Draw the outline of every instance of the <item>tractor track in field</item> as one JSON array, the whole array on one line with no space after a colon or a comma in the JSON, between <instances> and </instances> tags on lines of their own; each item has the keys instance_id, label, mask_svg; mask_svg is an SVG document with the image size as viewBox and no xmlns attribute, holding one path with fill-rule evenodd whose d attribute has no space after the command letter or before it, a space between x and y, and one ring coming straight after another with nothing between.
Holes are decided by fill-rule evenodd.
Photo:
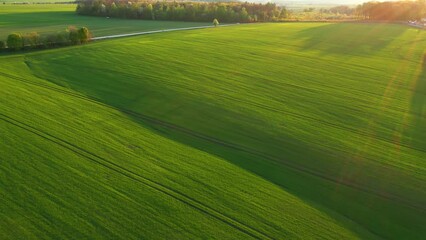
<instances>
[{"instance_id":1,"label":"tractor track in field","mask_svg":"<svg viewBox=\"0 0 426 240\"><path fill-rule=\"evenodd\" d=\"M74 97L97 104L104 107L113 109L150 123L156 125L169 129L200 139L225 147L260 157L271 162L294 170L306 174L311 175L338 185L342 185L353 189L379 197L383 199L390 200L420 211L426 212L426 207L422 204L418 204L408 201L404 198L394 194L379 192L373 189L348 181L342 181L319 172L317 172L306 167L294 164L288 161L284 161L273 156L259 151L236 144L228 142L179 126L139 113L130 110L109 105L96 98L72 92L44 84L28 80L24 78L2 73L0 75L26 83ZM423 150L417 150L423 152Z\"/></svg>"},{"instance_id":2,"label":"tractor track in field","mask_svg":"<svg viewBox=\"0 0 426 240\"><path fill-rule=\"evenodd\" d=\"M212 208L180 191L171 188L163 184L153 180L126 168L116 163L89 151L72 143L41 130L33 127L27 124L10 117L0 112L0 120L38 136L72 152L84 158L135 181L164 194L189 206L221 222L242 232L243 233L256 239L274 239L274 238L232 217L218 211Z\"/></svg>"}]
</instances>

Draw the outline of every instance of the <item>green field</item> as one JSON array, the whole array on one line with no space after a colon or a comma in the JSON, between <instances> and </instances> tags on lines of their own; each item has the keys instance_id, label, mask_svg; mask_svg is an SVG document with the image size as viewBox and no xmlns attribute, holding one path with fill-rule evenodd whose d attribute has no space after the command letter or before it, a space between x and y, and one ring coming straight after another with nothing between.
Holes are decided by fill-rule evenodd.
<instances>
[{"instance_id":1,"label":"green field","mask_svg":"<svg viewBox=\"0 0 426 240\"><path fill-rule=\"evenodd\" d=\"M85 26L89 28L95 37L105 36L117 34L139 32L164 29L186 27L210 25L208 23L186 22L158 21L148 21L104 18L98 17L79 16L75 13L76 5L70 4L58 4L26 5L12 5L8 4L4 5L0 5L0 40L5 40L10 33L17 32L23 33L36 32L42 34L58 32L64 30L69 26L74 26L81 27Z\"/></svg>"},{"instance_id":2,"label":"green field","mask_svg":"<svg viewBox=\"0 0 426 240\"><path fill-rule=\"evenodd\" d=\"M261 239L422 239L426 234L426 98L426 74L424 60L426 33L400 25L372 24L335 24L293 23L289 24L255 24L209 29L158 34L98 42L87 45L0 57L0 200L0 239L70 237L76 239L111 238L134 239L247 239L251 237Z\"/></svg>"}]
</instances>

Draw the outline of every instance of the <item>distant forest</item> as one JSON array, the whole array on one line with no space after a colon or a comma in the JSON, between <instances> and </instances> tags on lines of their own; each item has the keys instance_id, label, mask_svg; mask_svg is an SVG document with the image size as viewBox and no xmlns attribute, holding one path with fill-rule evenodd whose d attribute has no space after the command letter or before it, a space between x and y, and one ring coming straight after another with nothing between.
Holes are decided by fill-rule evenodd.
<instances>
[{"instance_id":1,"label":"distant forest","mask_svg":"<svg viewBox=\"0 0 426 240\"><path fill-rule=\"evenodd\" d=\"M190 21L210 22L217 18L221 22L257 22L274 21L286 18L287 10L283 7L279 7L273 3L269 3L263 4L259 3L237 2L188 2L144 1L143 2L135 1L91 0L80 1L76 10L78 14L85 15L111 17L134 19L157 20L167 20Z\"/></svg>"},{"instance_id":2,"label":"distant forest","mask_svg":"<svg viewBox=\"0 0 426 240\"><path fill-rule=\"evenodd\" d=\"M302 11L297 12L295 11L288 11L288 20L360 20L383 21L409 21L420 20L426 17L426 0L408 1L378 2L374 1L368 2L352 7L345 5L341 5L329 8L324 8L316 9L312 7L306 8Z\"/></svg>"},{"instance_id":3,"label":"distant forest","mask_svg":"<svg viewBox=\"0 0 426 240\"><path fill-rule=\"evenodd\" d=\"M216 18L221 22L262 22L286 20L336 20L341 19L387 21L400 21L419 20L426 17L426 0L383 2L368 2L361 4L356 7L351 7L343 5L330 8L316 10L313 8L306 9L300 13L289 11L284 7L280 7L273 3L269 3L263 4L259 3L237 2L205 2L165 1L156 1L144 0L140 1L110 0L84 0L79 2L76 13L84 15L134 19L157 20L193 21L210 22Z\"/></svg>"},{"instance_id":4,"label":"distant forest","mask_svg":"<svg viewBox=\"0 0 426 240\"><path fill-rule=\"evenodd\" d=\"M408 1L386 2L368 2L358 6L355 11L362 17L366 19L375 20L401 21L415 20L419 20L422 18L426 18L426 0L418 0L416 1Z\"/></svg>"}]
</instances>

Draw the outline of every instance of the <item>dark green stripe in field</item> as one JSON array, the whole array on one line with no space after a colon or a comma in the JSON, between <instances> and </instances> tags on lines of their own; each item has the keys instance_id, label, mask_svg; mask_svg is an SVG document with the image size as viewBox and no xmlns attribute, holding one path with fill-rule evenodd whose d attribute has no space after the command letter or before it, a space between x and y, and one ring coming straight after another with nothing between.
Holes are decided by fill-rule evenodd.
<instances>
[{"instance_id":1,"label":"dark green stripe in field","mask_svg":"<svg viewBox=\"0 0 426 240\"><path fill-rule=\"evenodd\" d=\"M424 48L426 33L400 25L362 24L256 24L144 36L107 41L81 46L0 58L0 128L2 153L0 157L0 198L5 200L0 209L0 237L69 238L192 238L245 239L250 237L264 239L346 239L355 238L418 239L425 236L426 208L425 169L426 147Z\"/></svg>"}]
</instances>

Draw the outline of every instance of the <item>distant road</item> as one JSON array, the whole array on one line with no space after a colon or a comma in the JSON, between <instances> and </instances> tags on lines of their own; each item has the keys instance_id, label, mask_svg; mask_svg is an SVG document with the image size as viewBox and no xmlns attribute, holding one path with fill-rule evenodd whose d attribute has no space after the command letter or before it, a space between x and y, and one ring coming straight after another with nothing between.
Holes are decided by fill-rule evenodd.
<instances>
[{"instance_id":1,"label":"distant road","mask_svg":"<svg viewBox=\"0 0 426 240\"><path fill-rule=\"evenodd\" d=\"M414 27L422 29L426 28L425 27L424 25L421 25L413 23L408 23L408 25Z\"/></svg>"},{"instance_id":2,"label":"distant road","mask_svg":"<svg viewBox=\"0 0 426 240\"><path fill-rule=\"evenodd\" d=\"M189 27L183 28L176 28L161 30L157 30L141 32L125 34L111 35L109 36L95 37L91 39L92 41L109 39L134 36L150 34L166 32L178 31L187 30L199 29L210 28L214 28L214 26L210 25L208 26ZM222 25L218 25L218 27L223 27L235 25L238 25L238 23L236 24L230 24Z\"/></svg>"}]
</instances>

